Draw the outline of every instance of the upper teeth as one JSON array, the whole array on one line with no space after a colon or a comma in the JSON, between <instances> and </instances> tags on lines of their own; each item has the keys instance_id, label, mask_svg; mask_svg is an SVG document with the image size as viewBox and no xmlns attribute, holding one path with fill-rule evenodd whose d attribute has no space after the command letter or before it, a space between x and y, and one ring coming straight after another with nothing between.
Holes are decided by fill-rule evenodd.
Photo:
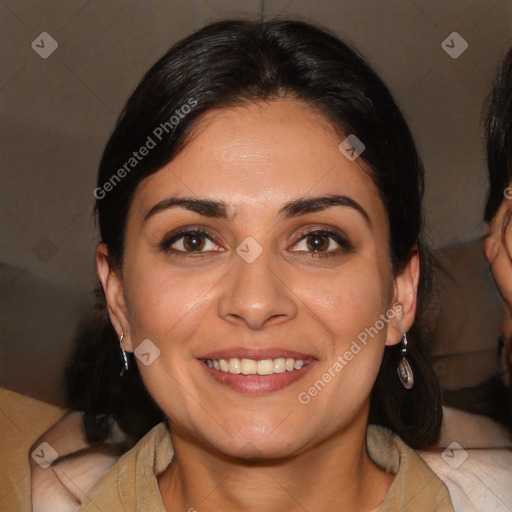
<instances>
[{"instance_id":1,"label":"upper teeth","mask_svg":"<svg viewBox=\"0 0 512 512\"><path fill-rule=\"evenodd\" d=\"M251 375L255 374L260 375L269 375L275 373L283 373L287 371L298 370L309 363L301 359L296 360L292 358L282 358L259 360L232 358L230 359L211 360L207 359L205 361L209 367L218 370L235 374Z\"/></svg>"}]
</instances>

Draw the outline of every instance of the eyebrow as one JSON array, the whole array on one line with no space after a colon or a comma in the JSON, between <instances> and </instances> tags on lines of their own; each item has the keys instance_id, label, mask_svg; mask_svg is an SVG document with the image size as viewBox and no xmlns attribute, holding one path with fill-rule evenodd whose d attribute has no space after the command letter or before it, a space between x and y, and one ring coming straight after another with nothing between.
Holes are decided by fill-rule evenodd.
<instances>
[{"instance_id":1,"label":"eyebrow","mask_svg":"<svg viewBox=\"0 0 512 512\"><path fill-rule=\"evenodd\" d=\"M348 196L340 195L327 195L308 198L302 198L288 202L281 208L280 213L284 218L296 217L297 216L320 211L333 207L339 206L352 208L361 214L371 228L372 224L369 216L365 209L356 201Z\"/></svg>"},{"instance_id":2,"label":"eyebrow","mask_svg":"<svg viewBox=\"0 0 512 512\"><path fill-rule=\"evenodd\" d=\"M169 209L180 207L207 217L228 219L228 205L223 202L214 200L190 198L185 197L183 198L172 197L162 200L153 206L144 217L144 222L156 214Z\"/></svg>"},{"instance_id":3,"label":"eyebrow","mask_svg":"<svg viewBox=\"0 0 512 512\"><path fill-rule=\"evenodd\" d=\"M329 208L338 206L352 208L361 214L371 228L372 224L369 216L363 207L356 201L348 196L340 195L326 195L307 198L300 198L287 202L279 211L279 215L285 219L325 210ZM171 197L163 200L154 205L144 217L144 222L156 214L166 210L180 207L207 217L230 220L234 219L234 215L229 219L228 216L229 207L226 202L214 200L183 197L184 198Z\"/></svg>"}]
</instances>

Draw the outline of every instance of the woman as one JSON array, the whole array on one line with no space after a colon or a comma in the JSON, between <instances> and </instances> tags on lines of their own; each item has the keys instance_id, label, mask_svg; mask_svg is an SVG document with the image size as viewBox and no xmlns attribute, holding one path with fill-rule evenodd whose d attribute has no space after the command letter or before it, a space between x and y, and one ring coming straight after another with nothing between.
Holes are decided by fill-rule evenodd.
<instances>
[{"instance_id":1,"label":"woman","mask_svg":"<svg viewBox=\"0 0 512 512\"><path fill-rule=\"evenodd\" d=\"M297 21L228 21L209 25L177 44L150 69L127 103L103 154L95 196L101 240L97 250L97 267L116 341L97 347L97 358L109 373L90 380L104 394L100 404L86 390L73 396L85 412L85 429L90 441L103 441L110 432L111 416L134 441L161 420L92 487L80 510L359 510L453 510L447 489L411 448L430 447L438 438L442 418L439 388L423 356L419 338L407 337L427 290L428 254L422 240L423 169L407 125L386 87L366 63L342 42L317 28ZM128 388L149 395L143 404L147 413L132 429L133 408ZM109 363L118 343L123 366L121 379ZM69 379L76 384L83 374L79 371ZM145 390L138 388L139 371Z\"/></svg>"}]
</instances>

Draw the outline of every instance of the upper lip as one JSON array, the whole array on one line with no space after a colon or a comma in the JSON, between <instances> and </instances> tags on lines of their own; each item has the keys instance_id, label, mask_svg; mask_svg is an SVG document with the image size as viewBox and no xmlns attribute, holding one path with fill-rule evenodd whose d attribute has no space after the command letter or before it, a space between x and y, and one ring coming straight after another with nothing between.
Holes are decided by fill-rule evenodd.
<instances>
[{"instance_id":1,"label":"upper lip","mask_svg":"<svg viewBox=\"0 0 512 512\"><path fill-rule=\"evenodd\" d=\"M312 355L288 349L281 348L235 347L213 351L199 355L196 359L206 359L213 360L237 358L242 359L263 360L267 359L286 358L292 358L296 360L304 360L317 359Z\"/></svg>"}]
</instances>

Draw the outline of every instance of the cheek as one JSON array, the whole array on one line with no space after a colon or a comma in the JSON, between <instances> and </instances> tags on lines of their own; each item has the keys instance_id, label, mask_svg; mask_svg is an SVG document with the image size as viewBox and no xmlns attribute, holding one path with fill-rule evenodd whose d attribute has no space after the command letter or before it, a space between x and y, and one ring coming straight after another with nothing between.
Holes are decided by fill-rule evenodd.
<instances>
[{"instance_id":1,"label":"cheek","mask_svg":"<svg viewBox=\"0 0 512 512\"><path fill-rule=\"evenodd\" d=\"M301 299L317 324L321 326L329 345L325 352L325 357L314 377L304 384L302 391L327 407L333 422L339 421L340 409L344 411L342 415L348 417L357 410L370 393L379 370L387 336L388 323L398 314L390 305L391 289L386 285L392 280L382 270L366 261L361 261L328 277L320 277L314 281L314 287L305 280L302 286L299 279L296 284Z\"/></svg>"},{"instance_id":2,"label":"cheek","mask_svg":"<svg viewBox=\"0 0 512 512\"><path fill-rule=\"evenodd\" d=\"M216 415L206 400L201 400L201 388L196 381L196 373L192 370L194 363L192 355L198 340L202 338L201 333L208 332L205 319L209 317L214 305L213 296L215 292L215 284L221 279L216 275L205 274L201 276L181 275L166 268L157 268L154 264L144 266L139 263L126 273L131 278L126 284L129 297L129 305L131 313L130 326L134 351L143 340L150 339L158 349L158 356L146 365L142 359L135 359L145 385L153 399L166 414L175 421L193 424L198 413L196 400L200 400L201 405L207 415L198 423L207 422Z\"/></svg>"},{"instance_id":3,"label":"cheek","mask_svg":"<svg viewBox=\"0 0 512 512\"><path fill-rule=\"evenodd\" d=\"M367 329L375 325L381 316L389 307L389 291L385 286L385 282L382 275L376 267L358 263L337 272L314 279L297 276L296 284L297 294L330 336L337 351L342 350L344 346L348 345ZM385 338L386 331L379 323L381 334Z\"/></svg>"},{"instance_id":4,"label":"cheek","mask_svg":"<svg viewBox=\"0 0 512 512\"><path fill-rule=\"evenodd\" d=\"M131 315L131 328L135 344L147 338L153 340L163 353L178 348L185 341L200 327L207 313L212 307L212 300L216 285L222 278L222 274L217 271L192 274L172 272L164 266L160 267L154 264L150 265L135 264L127 274L130 278L126 285L129 308Z\"/></svg>"}]
</instances>

